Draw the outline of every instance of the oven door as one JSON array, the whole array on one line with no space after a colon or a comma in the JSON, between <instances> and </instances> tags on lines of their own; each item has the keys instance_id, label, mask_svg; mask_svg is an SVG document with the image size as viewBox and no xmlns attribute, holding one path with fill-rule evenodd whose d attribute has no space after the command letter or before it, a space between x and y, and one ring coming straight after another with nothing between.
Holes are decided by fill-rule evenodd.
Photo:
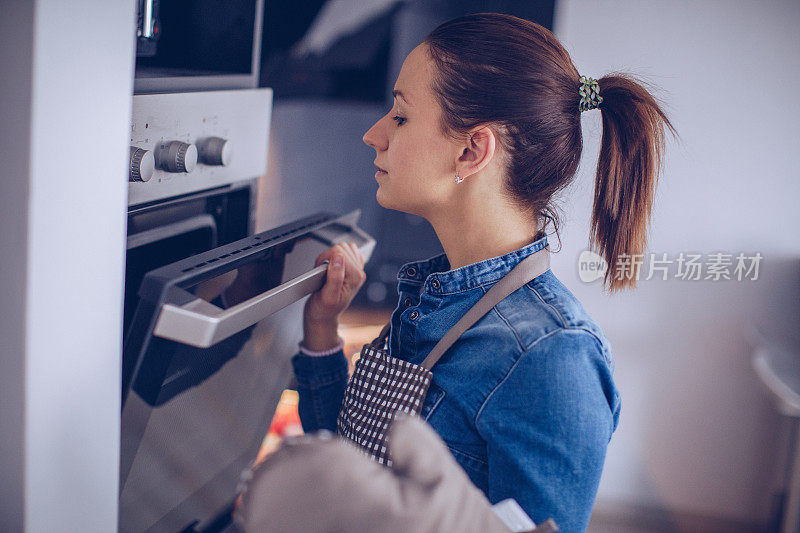
<instances>
[{"instance_id":1,"label":"oven door","mask_svg":"<svg viewBox=\"0 0 800 533\"><path fill-rule=\"evenodd\" d=\"M208 525L234 500L239 476L255 459L281 393L291 381L291 358L301 337L303 299L323 285L327 264L314 268L315 257L338 241L355 242L368 259L376 242L356 226L358 211L342 217L322 213L197 255L146 273L139 291L139 300L123 349L123 395L121 456L120 531L196 531Z\"/></svg>"}]
</instances>

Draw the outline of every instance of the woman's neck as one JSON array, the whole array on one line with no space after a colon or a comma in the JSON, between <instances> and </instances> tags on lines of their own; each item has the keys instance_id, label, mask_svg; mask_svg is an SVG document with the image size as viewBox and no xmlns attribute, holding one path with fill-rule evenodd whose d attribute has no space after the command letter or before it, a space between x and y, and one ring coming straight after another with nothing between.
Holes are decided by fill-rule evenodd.
<instances>
[{"instance_id":1,"label":"woman's neck","mask_svg":"<svg viewBox=\"0 0 800 533\"><path fill-rule=\"evenodd\" d=\"M469 185L458 190L451 203L435 213L425 217L432 225L442 245L450 264L451 270L457 268L509 253L533 242L537 232L537 226L530 214L521 209L496 191L488 191L476 183L470 184L466 181L458 186Z\"/></svg>"}]
</instances>

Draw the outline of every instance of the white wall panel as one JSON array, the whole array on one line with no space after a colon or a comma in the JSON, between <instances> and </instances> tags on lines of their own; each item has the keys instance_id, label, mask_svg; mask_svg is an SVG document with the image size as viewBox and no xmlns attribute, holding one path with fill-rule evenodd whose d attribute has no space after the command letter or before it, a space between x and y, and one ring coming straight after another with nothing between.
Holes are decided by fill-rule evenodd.
<instances>
[{"instance_id":1,"label":"white wall panel","mask_svg":"<svg viewBox=\"0 0 800 533\"><path fill-rule=\"evenodd\" d=\"M594 173L601 132L599 111L583 114L585 145L581 170L564 197L563 250L553 259L554 270L577 295L606 332L613 345L622 400L621 425L613 438L598 498L740 519L766 520L771 474L776 458L778 419L750 368L751 347L746 336L747 326L755 321L800 346L800 209L800 182L796 168L799 136L800 101L793 90L800 82L799 2L652 2L560 0L557 5L556 31L581 73L597 78L616 69L638 73L657 86L682 140L669 144L664 174L657 193L649 250L676 259L678 252L763 254L759 281L646 281L634 292L609 298L595 284L582 284L577 275L577 256L587 245Z\"/></svg>"},{"instance_id":2,"label":"white wall panel","mask_svg":"<svg viewBox=\"0 0 800 533\"><path fill-rule=\"evenodd\" d=\"M3 363L3 382L22 389L8 404L5 389L1 407L3 440L11 435L11 455L2 454L3 471L15 471L3 489L24 499L24 511L3 505L3 519L13 530L38 531L115 531L117 520L121 345L128 142L134 58L135 1L41 0L33 3L33 16L27 16L25 2L11 2L10 10L3 9L3 75L14 75L14 81L6 81L20 107L2 110L3 117L12 115L21 122L3 125L2 141L14 143L15 151L0 150L4 162L13 161L4 176L2 207L12 207L13 219L2 227L3 257L14 254L14 261L3 259L3 284L17 283L11 299L0 298L3 318L19 328L8 345L3 343L3 359L10 358L13 364ZM22 422L12 435L6 421L13 419ZM5 25L15 30L7 35Z\"/></svg>"}]
</instances>

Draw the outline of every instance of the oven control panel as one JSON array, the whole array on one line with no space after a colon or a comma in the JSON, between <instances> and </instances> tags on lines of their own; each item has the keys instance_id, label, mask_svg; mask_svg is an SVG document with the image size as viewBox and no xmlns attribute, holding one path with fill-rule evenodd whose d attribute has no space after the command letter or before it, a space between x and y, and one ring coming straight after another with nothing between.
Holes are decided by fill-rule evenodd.
<instances>
[{"instance_id":1,"label":"oven control panel","mask_svg":"<svg viewBox=\"0 0 800 533\"><path fill-rule=\"evenodd\" d=\"M128 205L133 206L166 199L259 177L266 172L272 100L271 88L221 91L134 95L130 136L129 184Z\"/></svg>"}]
</instances>

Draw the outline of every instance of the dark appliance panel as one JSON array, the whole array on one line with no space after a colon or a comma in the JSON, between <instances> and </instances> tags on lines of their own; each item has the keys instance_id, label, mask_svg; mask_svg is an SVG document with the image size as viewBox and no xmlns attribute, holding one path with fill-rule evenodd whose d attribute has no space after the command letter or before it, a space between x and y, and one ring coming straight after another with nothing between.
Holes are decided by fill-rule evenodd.
<instances>
[{"instance_id":1,"label":"dark appliance panel","mask_svg":"<svg viewBox=\"0 0 800 533\"><path fill-rule=\"evenodd\" d=\"M250 88L258 86L264 1L257 0L137 0L137 51L134 86L135 94Z\"/></svg>"},{"instance_id":2,"label":"dark appliance panel","mask_svg":"<svg viewBox=\"0 0 800 533\"><path fill-rule=\"evenodd\" d=\"M235 185L186 196L176 200L147 208L130 210L128 216L124 321L123 333L127 335L138 300L137 294L145 274L152 270L201 253L225 244L242 239L252 233L252 203L255 197L255 182Z\"/></svg>"}]
</instances>

